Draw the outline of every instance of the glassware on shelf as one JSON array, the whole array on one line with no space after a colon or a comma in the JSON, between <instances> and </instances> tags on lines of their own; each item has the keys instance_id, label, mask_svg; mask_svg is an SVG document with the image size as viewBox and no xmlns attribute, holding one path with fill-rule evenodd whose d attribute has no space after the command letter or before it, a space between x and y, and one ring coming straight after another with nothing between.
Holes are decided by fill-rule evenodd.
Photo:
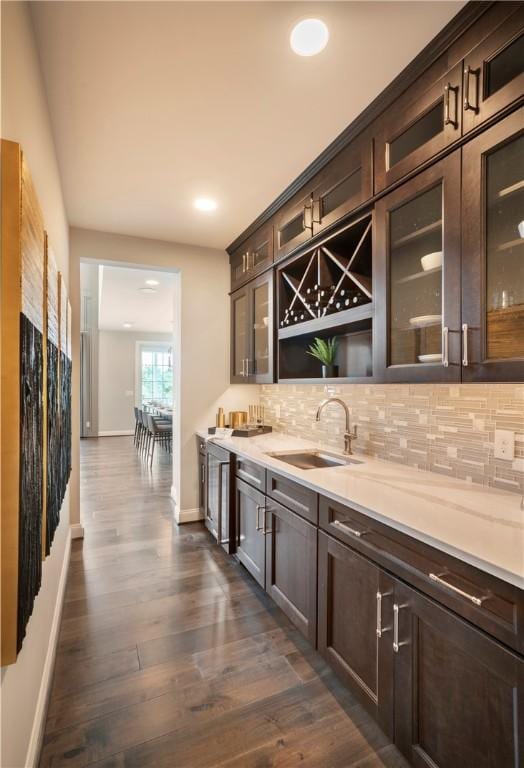
<instances>
[{"instance_id":1,"label":"glassware on shelf","mask_svg":"<svg viewBox=\"0 0 524 768\"><path fill-rule=\"evenodd\" d=\"M391 283L390 306L390 364L398 365L438 363L442 361L442 295L443 264L442 235L442 182L390 212L390 273Z\"/></svg>"}]
</instances>

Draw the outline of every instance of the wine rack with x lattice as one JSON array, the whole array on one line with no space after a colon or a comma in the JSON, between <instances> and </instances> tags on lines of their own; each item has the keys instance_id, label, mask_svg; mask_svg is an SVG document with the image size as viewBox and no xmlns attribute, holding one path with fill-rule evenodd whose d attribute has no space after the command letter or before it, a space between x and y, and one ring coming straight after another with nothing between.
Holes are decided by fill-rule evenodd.
<instances>
[{"instance_id":1,"label":"wine rack with x lattice","mask_svg":"<svg viewBox=\"0 0 524 768\"><path fill-rule=\"evenodd\" d=\"M288 329L309 321L321 320L326 317L372 303L372 215L368 215L283 267L279 273L279 329Z\"/></svg>"}]
</instances>

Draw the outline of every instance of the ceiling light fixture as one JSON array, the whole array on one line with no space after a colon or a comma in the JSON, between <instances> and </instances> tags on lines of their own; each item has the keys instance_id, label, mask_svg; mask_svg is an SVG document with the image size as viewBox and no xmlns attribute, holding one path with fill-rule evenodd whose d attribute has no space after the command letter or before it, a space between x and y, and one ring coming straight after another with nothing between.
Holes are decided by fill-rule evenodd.
<instances>
[{"instance_id":1,"label":"ceiling light fixture","mask_svg":"<svg viewBox=\"0 0 524 768\"><path fill-rule=\"evenodd\" d=\"M123 326L125 329L129 329L133 327L133 323L131 322L125 322L124 321Z\"/></svg>"},{"instance_id":2,"label":"ceiling light fixture","mask_svg":"<svg viewBox=\"0 0 524 768\"><path fill-rule=\"evenodd\" d=\"M157 289L156 289L152 287L142 287L138 289L139 291L140 292L146 294L152 294L157 293Z\"/></svg>"},{"instance_id":3,"label":"ceiling light fixture","mask_svg":"<svg viewBox=\"0 0 524 768\"><path fill-rule=\"evenodd\" d=\"M321 52L326 46L329 39L329 32L325 23L319 19L309 18L298 22L291 31L290 40L290 44L293 51L298 55L305 57L313 56Z\"/></svg>"},{"instance_id":4,"label":"ceiling light fixture","mask_svg":"<svg viewBox=\"0 0 524 768\"><path fill-rule=\"evenodd\" d=\"M149 286L158 286L160 281L152 279L148 279L144 282Z\"/></svg>"},{"instance_id":5,"label":"ceiling light fixture","mask_svg":"<svg viewBox=\"0 0 524 768\"><path fill-rule=\"evenodd\" d=\"M194 206L197 210L205 212L211 212L217 209L217 202L211 198L203 197L199 197L194 200Z\"/></svg>"}]
</instances>

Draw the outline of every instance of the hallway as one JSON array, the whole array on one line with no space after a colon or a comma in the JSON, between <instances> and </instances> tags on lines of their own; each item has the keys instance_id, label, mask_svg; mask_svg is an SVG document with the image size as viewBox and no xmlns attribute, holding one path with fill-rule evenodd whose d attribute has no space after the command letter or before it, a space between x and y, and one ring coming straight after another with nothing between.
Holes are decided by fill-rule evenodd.
<instances>
[{"instance_id":1,"label":"hallway","mask_svg":"<svg viewBox=\"0 0 524 768\"><path fill-rule=\"evenodd\" d=\"M256 583L217 546L200 523L174 527L170 497L170 458L160 452L150 472L138 457L129 436L82 440L81 489L85 540L73 543L54 680L40 766L94 766L108 768L163 766L170 768L305 766L323 768L401 768L405 763L378 728Z\"/></svg>"}]
</instances>

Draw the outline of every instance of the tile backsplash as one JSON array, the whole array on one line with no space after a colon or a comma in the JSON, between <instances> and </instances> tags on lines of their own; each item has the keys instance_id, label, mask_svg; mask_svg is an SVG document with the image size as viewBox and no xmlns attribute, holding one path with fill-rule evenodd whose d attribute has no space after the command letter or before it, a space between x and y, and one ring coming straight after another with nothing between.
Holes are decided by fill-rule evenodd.
<instances>
[{"instance_id":1,"label":"tile backsplash","mask_svg":"<svg viewBox=\"0 0 524 768\"><path fill-rule=\"evenodd\" d=\"M321 400L329 395L341 397L351 409L352 424L358 424L358 439L352 443L354 452L361 453L482 484L524 493L524 384L472 384L450 385L445 384L367 385L262 385L259 400L266 410L266 422L278 431L321 442L340 450L343 446L345 418L342 408L334 404L323 411L320 423L315 422L316 409ZM516 434L515 459L511 461L494 459L494 429L513 430Z\"/></svg>"}]
</instances>

